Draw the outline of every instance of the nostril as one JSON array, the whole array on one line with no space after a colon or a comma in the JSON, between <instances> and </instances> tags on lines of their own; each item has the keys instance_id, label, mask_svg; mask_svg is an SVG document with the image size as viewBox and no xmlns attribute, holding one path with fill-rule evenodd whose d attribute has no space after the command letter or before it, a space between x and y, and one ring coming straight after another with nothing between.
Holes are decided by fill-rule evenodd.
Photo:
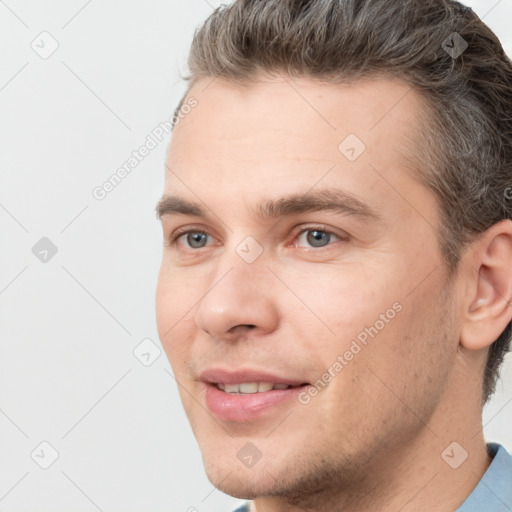
<instances>
[{"instance_id":1,"label":"nostril","mask_svg":"<svg viewBox=\"0 0 512 512\"><path fill-rule=\"evenodd\" d=\"M241 335L246 332L253 329L257 328L257 326L253 324L238 324L227 331L232 335Z\"/></svg>"}]
</instances>

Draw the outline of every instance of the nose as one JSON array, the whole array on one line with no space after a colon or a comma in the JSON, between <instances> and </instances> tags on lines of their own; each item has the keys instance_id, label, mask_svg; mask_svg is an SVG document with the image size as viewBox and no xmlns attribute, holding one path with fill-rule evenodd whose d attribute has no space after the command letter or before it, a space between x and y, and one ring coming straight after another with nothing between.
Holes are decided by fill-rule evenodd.
<instances>
[{"instance_id":1,"label":"nose","mask_svg":"<svg viewBox=\"0 0 512 512\"><path fill-rule=\"evenodd\" d=\"M272 282L275 278L262 261L249 264L241 260L237 261L233 258L229 261L229 266L223 266L223 271L218 268L215 279L210 283L208 290L200 301L196 310L195 318L196 324L199 328L213 338L227 340L234 340L248 336L254 337L271 332L277 328L279 320L279 313L274 294L275 287Z\"/></svg>"}]
</instances>

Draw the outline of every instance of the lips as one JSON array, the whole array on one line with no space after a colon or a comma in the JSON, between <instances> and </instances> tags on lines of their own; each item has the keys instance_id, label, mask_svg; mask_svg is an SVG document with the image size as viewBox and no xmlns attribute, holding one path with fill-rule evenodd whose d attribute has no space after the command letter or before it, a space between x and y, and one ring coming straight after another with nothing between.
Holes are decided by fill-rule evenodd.
<instances>
[{"instance_id":1,"label":"lips","mask_svg":"<svg viewBox=\"0 0 512 512\"><path fill-rule=\"evenodd\" d=\"M200 380L204 382L216 384L232 384L230 385L249 383L270 383L274 385L281 384L293 387L302 385L306 383L304 380L296 378L289 378L284 376L257 370L240 370L231 372L226 370L212 368L204 371L200 375Z\"/></svg>"},{"instance_id":2,"label":"lips","mask_svg":"<svg viewBox=\"0 0 512 512\"><path fill-rule=\"evenodd\" d=\"M261 382L243 382L245 383L236 384L218 383L216 384L219 389L227 393L234 394L251 394L272 391L270 390L276 389L283 390L289 388L293 386L281 383Z\"/></svg>"},{"instance_id":3,"label":"lips","mask_svg":"<svg viewBox=\"0 0 512 512\"><path fill-rule=\"evenodd\" d=\"M241 370L232 372L220 369L210 369L200 373L200 379L206 387L205 392L206 406L213 415L222 420L234 422L249 422L266 415L274 414L281 410L274 406L296 399L298 395L308 383L294 377L288 377L255 370Z\"/></svg>"}]
</instances>

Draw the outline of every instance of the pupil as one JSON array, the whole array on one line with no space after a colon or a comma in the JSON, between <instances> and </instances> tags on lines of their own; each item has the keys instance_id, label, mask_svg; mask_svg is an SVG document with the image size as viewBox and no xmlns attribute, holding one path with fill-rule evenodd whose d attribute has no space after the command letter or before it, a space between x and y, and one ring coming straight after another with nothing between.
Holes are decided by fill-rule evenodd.
<instances>
[{"instance_id":1,"label":"pupil","mask_svg":"<svg viewBox=\"0 0 512 512\"><path fill-rule=\"evenodd\" d=\"M187 241L191 247L197 248L199 247L203 247L202 242L204 242L206 235L203 233L190 233L187 238Z\"/></svg>"},{"instance_id":2,"label":"pupil","mask_svg":"<svg viewBox=\"0 0 512 512\"><path fill-rule=\"evenodd\" d=\"M322 242L329 242L330 236L328 233L321 231L317 230L313 230L308 233L308 243L309 243L313 246L318 247L323 245Z\"/></svg>"}]
</instances>

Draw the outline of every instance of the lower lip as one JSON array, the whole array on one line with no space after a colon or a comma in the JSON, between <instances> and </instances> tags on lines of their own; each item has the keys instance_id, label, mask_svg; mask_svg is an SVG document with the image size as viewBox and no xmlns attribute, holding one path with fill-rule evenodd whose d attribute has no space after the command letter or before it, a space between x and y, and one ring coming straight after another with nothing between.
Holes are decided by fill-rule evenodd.
<instances>
[{"instance_id":1,"label":"lower lip","mask_svg":"<svg viewBox=\"0 0 512 512\"><path fill-rule=\"evenodd\" d=\"M274 390L249 394L244 394L238 395L227 393L217 388L216 384L206 383L206 404L210 412L215 416L225 421L248 422L253 420L261 416L269 409L292 399L297 399L298 396L308 385L290 388L283 390Z\"/></svg>"}]
</instances>

